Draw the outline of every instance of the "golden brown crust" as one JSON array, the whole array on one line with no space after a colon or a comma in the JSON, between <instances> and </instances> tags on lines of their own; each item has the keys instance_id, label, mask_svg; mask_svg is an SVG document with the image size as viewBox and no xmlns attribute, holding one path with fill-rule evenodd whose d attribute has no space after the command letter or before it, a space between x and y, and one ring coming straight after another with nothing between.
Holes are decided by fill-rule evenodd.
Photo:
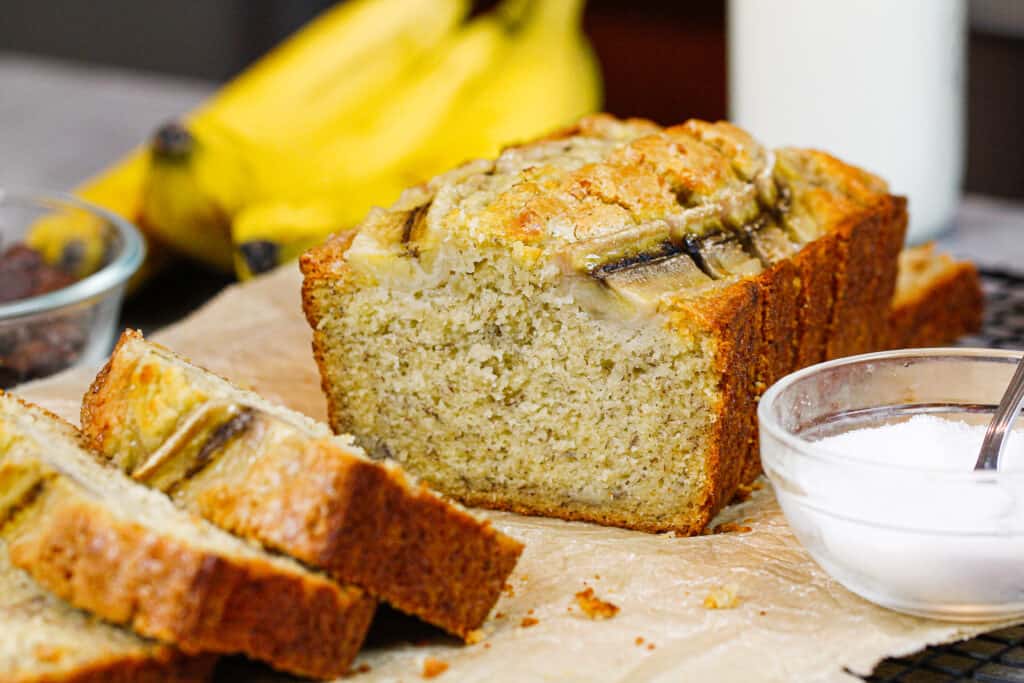
<instances>
[{"instance_id":1,"label":"golden brown crust","mask_svg":"<svg viewBox=\"0 0 1024 683\"><path fill-rule=\"evenodd\" d=\"M255 539L329 572L339 580L358 585L397 608L464 638L483 623L523 550L521 544L423 488L411 485L401 471L346 454L333 444L317 440L295 454L291 464L304 474L280 488L275 501L258 500L244 492L272 490L287 465L267 456L256 461L241 487L223 487L206 492L198 502L201 515L243 537Z\"/></svg>"},{"instance_id":2,"label":"golden brown crust","mask_svg":"<svg viewBox=\"0 0 1024 683\"><path fill-rule=\"evenodd\" d=\"M239 479L202 488L193 509L216 525L328 571L338 580L358 585L397 608L463 637L482 625L522 552L522 544L408 479L399 469L361 458L329 440L297 437L286 444L249 453L250 464ZM141 433L143 427L131 420L139 358L125 346L132 342L145 343L140 334L128 331L83 400L82 427L87 440L98 452L107 453L106 439L113 433ZM150 378L151 395L159 396L160 360L140 370ZM176 410L168 396L165 411Z\"/></svg>"},{"instance_id":3,"label":"golden brown crust","mask_svg":"<svg viewBox=\"0 0 1024 683\"><path fill-rule=\"evenodd\" d=\"M705 498L700 514L676 530L684 533L699 533L730 500L739 486L755 477L760 468L757 447L757 426L751 415L756 413L758 358L763 342L761 324L765 293L751 280L741 280L715 295L699 302L687 311L690 320L701 320L717 341L713 365L720 377L720 401L713 424L709 451L705 465L708 484L705 489ZM681 324L673 317L678 329Z\"/></svg>"},{"instance_id":4,"label":"golden brown crust","mask_svg":"<svg viewBox=\"0 0 1024 683\"><path fill-rule=\"evenodd\" d=\"M907 251L901 259L901 268L922 270L919 276L911 275L906 286L898 290L888 317L888 333L885 348L907 348L945 345L964 335L974 333L981 329L984 307L984 297L977 269L972 263L952 260L938 253L930 245Z\"/></svg>"},{"instance_id":5,"label":"golden brown crust","mask_svg":"<svg viewBox=\"0 0 1024 683\"><path fill-rule=\"evenodd\" d=\"M800 288L795 345L794 369L825 361L834 301L833 268L838 259L838 238L832 234L827 234L806 245L791 258L800 280Z\"/></svg>"},{"instance_id":6,"label":"golden brown crust","mask_svg":"<svg viewBox=\"0 0 1024 683\"><path fill-rule=\"evenodd\" d=\"M343 674L357 653L374 611L374 602L356 591L347 591L320 577L279 572L267 564L201 551L173 538L112 516L100 503L83 499L58 483L47 485L39 498L3 531L8 540L12 563L30 573L37 582L72 604L115 623L129 624L138 633L177 645L184 653L244 653L292 673L325 678Z\"/></svg>"},{"instance_id":7,"label":"golden brown crust","mask_svg":"<svg viewBox=\"0 0 1024 683\"><path fill-rule=\"evenodd\" d=\"M826 358L830 359L881 349L884 345L887 331L885 322L896 285L898 256L903 244L907 222L906 201L903 197L887 196L866 210L853 213L838 226L839 246L836 264L834 305Z\"/></svg>"},{"instance_id":8,"label":"golden brown crust","mask_svg":"<svg viewBox=\"0 0 1024 683\"><path fill-rule=\"evenodd\" d=\"M203 683L210 680L218 657L210 654L188 656L165 647L152 656L112 656L107 659L99 659L69 671L55 672L36 675L30 674L7 676L0 674L0 683Z\"/></svg>"}]
</instances>

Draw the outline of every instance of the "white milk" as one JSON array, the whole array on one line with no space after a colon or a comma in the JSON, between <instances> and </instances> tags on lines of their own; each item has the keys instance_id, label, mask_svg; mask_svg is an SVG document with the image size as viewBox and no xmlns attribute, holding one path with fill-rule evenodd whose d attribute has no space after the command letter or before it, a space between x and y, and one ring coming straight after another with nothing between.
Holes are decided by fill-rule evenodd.
<instances>
[{"instance_id":1,"label":"white milk","mask_svg":"<svg viewBox=\"0 0 1024 683\"><path fill-rule=\"evenodd\" d=\"M767 144L818 147L887 178L893 192L910 196L910 241L921 242L952 226L961 186L963 168L964 78L966 7L964 0L730 0L728 37L730 117Z\"/></svg>"}]
</instances>

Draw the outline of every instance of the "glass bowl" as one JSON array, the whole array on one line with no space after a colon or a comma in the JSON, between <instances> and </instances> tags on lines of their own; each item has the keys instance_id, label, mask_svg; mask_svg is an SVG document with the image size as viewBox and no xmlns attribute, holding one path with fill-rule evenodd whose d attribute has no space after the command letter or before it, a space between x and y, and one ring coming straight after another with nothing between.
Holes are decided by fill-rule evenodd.
<instances>
[{"instance_id":1,"label":"glass bowl","mask_svg":"<svg viewBox=\"0 0 1024 683\"><path fill-rule=\"evenodd\" d=\"M113 341L126 282L142 263L145 248L140 234L130 223L111 213L70 196L52 192L0 188L0 253L18 244L27 244L45 256L46 260L75 278L68 285L47 293L0 302L0 388L8 388L22 382L47 376L81 362L100 362L109 351ZM1 284L13 288L18 282L9 281ZM9 273L3 277L19 277Z\"/></svg>"},{"instance_id":2,"label":"glass bowl","mask_svg":"<svg viewBox=\"0 0 1024 683\"><path fill-rule=\"evenodd\" d=\"M1020 358L1021 352L980 349L916 349L861 355L820 364L784 377L762 396L758 409L762 461L790 527L812 556L831 576L853 592L877 604L906 613L954 621L990 621L1024 616L1024 468L1019 464L990 472L960 471L938 466L915 467L874 456L862 458L827 450L819 439L854 429L896 423L922 413L986 425Z\"/></svg>"}]
</instances>

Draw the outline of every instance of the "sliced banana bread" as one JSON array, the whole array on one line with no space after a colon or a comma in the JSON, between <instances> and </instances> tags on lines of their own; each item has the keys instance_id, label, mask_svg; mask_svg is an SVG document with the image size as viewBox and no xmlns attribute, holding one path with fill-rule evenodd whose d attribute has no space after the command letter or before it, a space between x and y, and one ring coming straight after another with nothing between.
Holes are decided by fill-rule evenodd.
<instances>
[{"instance_id":1,"label":"sliced banana bread","mask_svg":"<svg viewBox=\"0 0 1024 683\"><path fill-rule=\"evenodd\" d=\"M22 403L10 395L0 394L0 539L6 541L12 563L30 574L38 583L70 603L114 623L128 625L136 632L175 645L184 652L242 653L288 672L317 677L331 677L344 673L360 647L374 610L374 601L357 588L343 587L288 560L270 555L177 508L167 497L131 481L115 468L105 466L79 446L77 430L41 409Z\"/></svg>"},{"instance_id":2,"label":"sliced banana bread","mask_svg":"<svg viewBox=\"0 0 1024 683\"><path fill-rule=\"evenodd\" d=\"M327 570L338 579L358 585L394 606L463 637L482 624L522 551L522 544L407 477L395 464L370 461L349 437L335 437L328 426L269 402L128 331L123 335L109 361L83 400L82 429L91 446L139 482L168 493L176 502L228 530Z\"/></svg>"},{"instance_id":3,"label":"sliced banana bread","mask_svg":"<svg viewBox=\"0 0 1024 683\"><path fill-rule=\"evenodd\" d=\"M465 503L643 529L698 533L737 488L759 472L754 404L762 388L797 366L882 346L906 221L905 200L888 194L884 181L815 150L766 150L732 124L695 121L663 129L649 122L595 116L551 138L506 150L495 160L474 161L408 191L388 210L374 210L360 226L303 255L304 309L314 332L314 348L334 430L353 434L372 456L391 457L441 491Z\"/></svg>"},{"instance_id":4,"label":"sliced banana bread","mask_svg":"<svg viewBox=\"0 0 1024 683\"><path fill-rule=\"evenodd\" d=\"M889 315L889 331L887 348L903 348L937 346L949 343L961 336L978 331L981 327L984 307L984 295L976 267L970 262L956 260L947 254L936 251L932 243L904 250L900 255L897 285Z\"/></svg>"},{"instance_id":5,"label":"sliced banana bread","mask_svg":"<svg viewBox=\"0 0 1024 683\"><path fill-rule=\"evenodd\" d=\"M141 638L128 630L105 623L73 607L46 591L23 571L11 565L5 541L0 540L0 683L197 683L209 679L216 657L210 655L186 656L167 646Z\"/></svg>"}]
</instances>

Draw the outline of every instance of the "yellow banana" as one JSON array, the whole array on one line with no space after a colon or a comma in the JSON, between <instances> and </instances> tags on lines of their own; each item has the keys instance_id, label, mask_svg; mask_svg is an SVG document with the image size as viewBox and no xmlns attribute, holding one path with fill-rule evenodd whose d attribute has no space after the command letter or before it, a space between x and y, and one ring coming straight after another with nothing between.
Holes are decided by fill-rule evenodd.
<instances>
[{"instance_id":1,"label":"yellow banana","mask_svg":"<svg viewBox=\"0 0 1024 683\"><path fill-rule=\"evenodd\" d=\"M324 169L321 179L329 185L355 185L361 178L374 177L399 169L409 154L446 124L464 93L497 66L496 58L506 48L507 32L499 16L488 14L477 17L454 35L432 58L413 71L380 106L362 111L358 118L340 121L334 128L326 130L316 142L317 156L313 163Z\"/></svg>"},{"instance_id":2,"label":"yellow banana","mask_svg":"<svg viewBox=\"0 0 1024 683\"><path fill-rule=\"evenodd\" d=\"M575 122L580 116L600 109L602 96L599 64L582 30L581 19L586 0L532 0L525 8L525 15L498 68L482 81L479 88L469 93L441 134L428 139L417 155L415 167L419 173L451 167L472 158L495 156L504 146L530 139Z\"/></svg>"},{"instance_id":3,"label":"yellow banana","mask_svg":"<svg viewBox=\"0 0 1024 683\"><path fill-rule=\"evenodd\" d=\"M395 83L415 64L442 43L468 13L470 0L349 0L327 10L225 87L197 116L212 116L225 125L265 144L278 145L300 143L322 127L344 121L349 112L373 107L374 103L394 92Z\"/></svg>"},{"instance_id":4,"label":"yellow banana","mask_svg":"<svg viewBox=\"0 0 1024 683\"><path fill-rule=\"evenodd\" d=\"M233 266L230 238L230 220L245 204L262 196L264 192L259 164L254 161L260 156L252 152L249 143L233 133L208 122L193 121L189 128L179 123L170 123L160 128L151 143L149 167L140 191L141 201L140 222L153 235L176 250L206 264L222 270L230 270Z\"/></svg>"},{"instance_id":5,"label":"yellow banana","mask_svg":"<svg viewBox=\"0 0 1024 683\"><path fill-rule=\"evenodd\" d=\"M351 226L363 216L352 212L347 212L344 206L328 200L306 200L295 202L284 200L272 200L254 204L246 208L237 215L232 223L232 236L236 274L243 281L298 257L307 249L321 242L325 236Z\"/></svg>"}]
</instances>

